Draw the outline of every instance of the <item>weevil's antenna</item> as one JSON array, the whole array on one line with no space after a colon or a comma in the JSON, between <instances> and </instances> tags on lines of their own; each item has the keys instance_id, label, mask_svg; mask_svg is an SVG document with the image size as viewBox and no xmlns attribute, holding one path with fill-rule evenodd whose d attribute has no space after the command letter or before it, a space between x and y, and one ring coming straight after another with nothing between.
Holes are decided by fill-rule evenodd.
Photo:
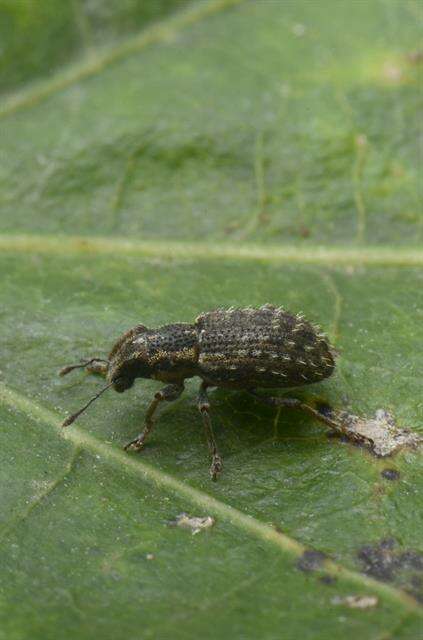
<instances>
[{"instance_id":1,"label":"weevil's antenna","mask_svg":"<svg viewBox=\"0 0 423 640\"><path fill-rule=\"evenodd\" d=\"M98 358L93 358L89 360L77 365L73 365L67 366L65 367L60 370L59 375L62 376L66 375L75 369L80 368L84 368L95 362L98 362L109 363L109 361L104 359Z\"/></svg>"},{"instance_id":2,"label":"weevil's antenna","mask_svg":"<svg viewBox=\"0 0 423 640\"><path fill-rule=\"evenodd\" d=\"M81 409L64 420L61 427L66 427L72 424L79 416L82 413L97 399L108 389L114 384L114 382L110 382L84 405Z\"/></svg>"}]
</instances>

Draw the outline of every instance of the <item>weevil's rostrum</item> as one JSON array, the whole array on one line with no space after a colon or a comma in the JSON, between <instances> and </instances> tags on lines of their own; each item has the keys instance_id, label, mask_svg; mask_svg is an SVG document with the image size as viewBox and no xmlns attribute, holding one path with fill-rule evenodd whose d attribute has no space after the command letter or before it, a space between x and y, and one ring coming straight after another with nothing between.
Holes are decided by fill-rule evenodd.
<instances>
[{"instance_id":1,"label":"weevil's rostrum","mask_svg":"<svg viewBox=\"0 0 423 640\"><path fill-rule=\"evenodd\" d=\"M129 389L137 378L151 378L168 384L156 394L147 411L144 431L124 448L140 450L153 426L153 415L160 402L174 400L183 392L185 379L197 376L201 378L198 407L202 415L212 459L211 475L215 479L223 467L211 426L207 393L208 387L222 387L245 390L269 404L301 408L330 425L330 421L315 410L296 399L257 396L256 390L262 388L290 388L318 382L331 375L335 366L335 352L323 334L300 314L295 315L268 304L259 308L219 309L201 314L193 324L185 323L169 324L152 330L140 324L125 333L114 345L107 360L93 359L83 364L64 368L62 375L76 368L86 366L89 371L104 374L109 384L101 392L111 386L119 393ZM64 422L68 426L99 394L85 406Z\"/></svg>"}]
</instances>

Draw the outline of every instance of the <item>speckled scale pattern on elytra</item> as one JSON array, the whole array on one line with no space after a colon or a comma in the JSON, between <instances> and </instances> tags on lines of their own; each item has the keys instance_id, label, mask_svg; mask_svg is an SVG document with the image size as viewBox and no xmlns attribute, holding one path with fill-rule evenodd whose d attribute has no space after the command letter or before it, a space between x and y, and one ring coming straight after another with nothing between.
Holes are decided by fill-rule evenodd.
<instances>
[{"instance_id":1,"label":"speckled scale pattern on elytra","mask_svg":"<svg viewBox=\"0 0 423 640\"><path fill-rule=\"evenodd\" d=\"M241 309L220 309L202 314L195 320L199 335L199 355L198 364L202 377L212 384L244 387L293 387L318 382L332 374L335 365L332 349L328 342L313 325L308 322L300 315L292 314L272 305L266 305L258 309L251 308Z\"/></svg>"}]
</instances>

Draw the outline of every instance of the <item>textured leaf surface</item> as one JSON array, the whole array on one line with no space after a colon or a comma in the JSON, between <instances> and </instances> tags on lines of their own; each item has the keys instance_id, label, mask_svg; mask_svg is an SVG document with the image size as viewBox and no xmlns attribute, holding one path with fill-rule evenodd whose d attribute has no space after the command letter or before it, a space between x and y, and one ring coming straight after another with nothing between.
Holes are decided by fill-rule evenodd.
<instances>
[{"instance_id":1,"label":"textured leaf surface","mask_svg":"<svg viewBox=\"0 0 423 640\"><path fill-rule=\"evenodd\" d=\"M25 56L20 71L9 62L9 86L26 77L46 76L3 100L1 111L0 313L2 329L0 379L1 461L0 638L14 639L231 637L252 639L417 638L422 624L418 604L422 599L422 460L420 451L405 451L382 461L363 449L331 437L307 416L268 409L242 393L211 392L213 419L226 469L218 483L210 483L206 448L196 404L197 380L189 381L184 396L165 407L143 455L124 455L120 446L139 432L145 410L157 384L142 380L123 396L111 392L64 433L59 422L99 389L100 379L80 373L58 379L58 369L85 356L104 356L119 333L138 322L148 325L191 320L201 311L217 307L278 303L323 325L341 353L335 377L294 395L371 416L380 408L391 412L399 425L422 433L421 385L423 326L422 216L419 207L418 105L419 97L419 7L416 3L272 2L218 1L179 5L176 12L116 43L136 15L147 24L153 13L131 1L96 22L107 40L67 67L50 74L47 62L29 73ZM215 525L198 533L168 525L182 513L215 518ZM347 606L366 596L373 605L363 609Z\"/></svg>"}]
</instances>

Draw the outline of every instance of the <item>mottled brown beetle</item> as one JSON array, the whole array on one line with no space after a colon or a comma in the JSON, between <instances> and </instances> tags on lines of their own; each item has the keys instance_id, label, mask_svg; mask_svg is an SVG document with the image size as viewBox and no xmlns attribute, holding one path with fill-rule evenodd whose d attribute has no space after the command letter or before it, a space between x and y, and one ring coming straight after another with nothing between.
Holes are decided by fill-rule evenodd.
<instances>
[{"instance_id":1,"label":"mottled brown beetle","mask_svg":"<svg viewBox=\"0 0 423 640\"><path fill-rule=\"evenodd\" d=\"M184 390L184 379L198 376L202 379L198 399L198 407L202 416L212 460L210 472L214 480L222 469L222 462L215 440L209 414L210 406L206 391L210 386L245 390L267 404L302 409L332 428L332 421L314 408L294 398L264 397L256 393L257 388L290 388L318 382L331 375L335 366L335 352L325 337L301 315L295 315L269 304L259 308L219 309L201 314L193 324L184 323L172 324L153 329L138 325L123 334L112 348L108 360L94 358L82 364L66 367L60 372L62 376L74 369L86 367L88 371L105 375L109 383L81 409L64 421L63 426L68 426L96 399L111 386L119 393L131 388L136 378L156 379L168 384L156 393L147 410L144 429L140 435L126 445L125 449L141 450L153 426L153 416L160 402L176 400Z\"/></svg>"}]
</instances>

